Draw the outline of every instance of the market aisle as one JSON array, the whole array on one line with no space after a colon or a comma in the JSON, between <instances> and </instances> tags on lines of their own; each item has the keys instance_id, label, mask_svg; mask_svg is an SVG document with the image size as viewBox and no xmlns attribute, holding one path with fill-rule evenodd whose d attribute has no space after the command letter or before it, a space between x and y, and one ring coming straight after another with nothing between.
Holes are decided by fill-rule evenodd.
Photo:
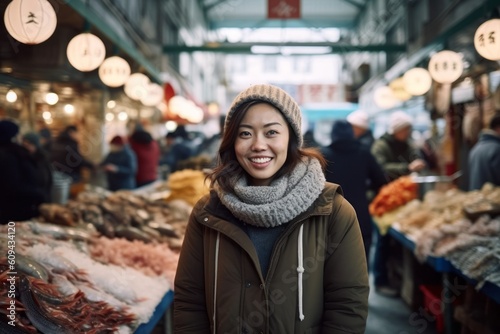
<instances>
[{"instance_id":1,"label":"market aisle","mask_svg":"<svg viewBox=\"0 0 500 334\"><path fill-rule=\"evenodd\" d=\"M413 312L405 302L400 298L390 298L382 296L376 293L372 282L372 277L370 277L371 290L369 297L369 312L365 334L436 334L435 325L435 321L427 321L425 317L419 315Z\"/></svg>"}]
</instances>

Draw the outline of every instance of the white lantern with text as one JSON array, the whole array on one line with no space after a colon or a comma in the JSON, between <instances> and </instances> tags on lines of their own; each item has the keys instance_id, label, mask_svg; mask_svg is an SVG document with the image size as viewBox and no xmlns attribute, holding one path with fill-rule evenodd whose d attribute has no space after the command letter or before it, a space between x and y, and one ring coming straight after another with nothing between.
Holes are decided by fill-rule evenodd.
<instances>
[{"instance_id":1,"label":"white lantern with text","mask_svg":"<svg viewBox=\"0 0 500 334\"><path fill-rule=\"evenodd\" d=\"M389 86L393 92L393 93L397 100L404 101L405 101L409 100L412 96L406 89L404 83L404 81L402 77L398 77L389 83Z\"/></svg>"},{"instance_id":2,"label":"white lantern with text","mask_svg":"<svg viewBox=\"0 0 500 334\"><path fill-rule=\"evenodd\" d=\"M463 63L461 55L453 51L448 50L444 50L437 53L432 56L429 62L428 69L431 76L435 81L439 83L446 84L452 83L458 79L462 75L463 71Z\"/></svg>"},{"instance_id":3,"label":"white lantern with text","mask_svg":"<svg viewBox=\"0 0 500 334\"><path fill-rule=\"evenodd\" d=\"M90 33L83 33L74 37L69 43L67 49L67 56L70 64L78 70L84 72L89 72L99 67L104 60L106 52L105 45L100 38Z\"/></svg>"},{"instance_id":4,"label":"white lantern with text","mask_svg":"<svg viewBox=\"0 0 500 334\"><path fill-rule=\"evenodd\" d=\"M46 0L13 0L7 7L4 14L4 22L7 30L12 37L18 41L25 44L38 44L48 39L54 32L57 25L57 18L54 10L50 3Z\"/></svg>"},{"instance_id":5,"label":"white lantern with text","mask_svg":"<svg viewBox=\"0 0 500 334\"><path fill-rule=\"evenodd\" d=\"M102 82L106 85L110 87L119 87L125 84L131 73L131 69L130 66L126 60L117 56L113 56L106 59L102 63L99 68L99 76Z\"/></svg>"},{"instance_id":6,"label":"white lantern with text","mask_svg":"<svg viewBox=\"0 0 500 334\"><path fill-rule=\"evenodd\" d=\"M413 68L407 71L406 71L403 77L404 84L405 90L409 93L414 96L418 96L422 95L426 93L430 90L432 83L432 78L427 70L423 68Z\"/></svg>"},{"instance_id":7,"label":"white lantern with text","mask_svg":"<svg viewBox=\"0 0 500 334\"><path fill-rule=\"evenodd\" d=\"M374 94L374 101L376 105L380 108L384 109L388 109L393 107L397 105L398 102L400 102L395 96L392 89L390 87L386 86L382 86L375 89Z\"/></svg>"},{"instance_id":8,"label":"white lantern with text","mask_svg":"<svg viewBox=\"0 0 500 334\"><path fill-rule=\"evenodd\" d=\"M139 100L147 94L147 90L150 83L150 79L145 75L141 73L135 73L130 75L126 82L124 86L124 91L128 97L134 100Z\"/></svg>"},{"instance_id":9,"label":"white lantern with text","mask_svg":"<svg viewBox=\"0 0 500 334\"><path fill-rule=\"evenodd\" d=\"M485 22L479 26L475 33L474 38L474 44L475 48L480 55L486 59L495 61L500 59L500 19L492 19Z\"/></svg>"},{"instance_id":10,"label":"white lantern with text","mask_svg":"<svg viewBox=\"0 0 500 334\"><path fill-rule=\"evenodd\" d=\"M150 107L158 105L164 98L164 95L163 88L159 85L155 83L151 83L147 86L146 90L146 94L140 98L141 103L146 106L150 106Z\"/></svg>"}]
</instances>

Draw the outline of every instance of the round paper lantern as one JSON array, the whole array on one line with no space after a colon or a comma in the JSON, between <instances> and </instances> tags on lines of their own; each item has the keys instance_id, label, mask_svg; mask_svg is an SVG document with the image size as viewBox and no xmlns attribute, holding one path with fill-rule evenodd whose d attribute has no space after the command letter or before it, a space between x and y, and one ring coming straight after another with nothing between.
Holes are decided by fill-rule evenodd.
<instances>
[{"instance_id":1,"label":"round paper lantern","mask_svg":"<svg viewBox=\"0 0 500 334\"><path fill-rule=\"evenodd\" d=\"M396 99L401 101L405 101L409 100L412 96L409 92L406 91L403 79L404 78L400 77L398 78L393 80L389 85L393 92L393 94L396 98Z\"/></svg>"},{"instance_id":2,"label":"round paper lantern","mask_svg":"<svg viewBox=\"0 0 500 334\"><path fill-rule=\"evenodd\" d=\"M147 94L150 82L149 78L145 75L141 73L135 73L130 75L126 82L124 86L124 90L127 96L135 100L139 100Z\"/></svg>"},{"instance_id":3,"label":"round paper lantern","mask_svg":"<svg viewBox=\"0 0 500 334\"><path fill-rule=\"evenodd\" d=\"M122 58L117 56L113 56L106 59L102 63L99 68L99 76L102 82L106 85L110 87L118 87L124 85L131 73L131 68L127 61Z\"/></svg>"},{"instance_id":4,"label":"round paper lantern","mask_svg":"<svg viewBox=\"0 0 500 334\"><path fill-rule=\"evenodd\" d=\"M475 33L474 40L474 44L475 48L480 55L486 59L495 61L500 59L500 19L492 19L485 22L479 26Z\"/></svg>"},{"instance_id":5,"label":"round paper lantern","mask_svg":"<svg viewBox=\"0 0 500 334\"><path fill-rule=\"evenodd\" d=\"M54 10L50 3L46 0L13 0L7 7L4 14L4 20L6 28L10 35L19 42L26 44L38 44L48 39L54 33L57 23L57 18Z\"/></svg>"},{"instance_id":6,"label":"round paper lantern","mask_svg":"<svg viewBox=\"0 0 500 334\"><path fill-rule=\"evenodd\" d=\"M377 106L383 109L388 109L393 107L399 102L397 98L395 96L392 89L390 87L386 86L382 86L375 89L374 94L374 101Z\"/></svg>"},{"instance_id":7,"label":"round paper lantern","mask_svg":"<svg viewBox=\"0 0 500 334\"><path fill-rule=\"evenodd\" d=\"M147 86L146 93L146 94L140 98L141 103L146 106L155 106L159 104L164 98L164 93L163 88L159 85L155 83L151 83Z\"/></svg>"},{"instance_id":8,"label":"round paper lantern","mask_svg":"<svg viewBox=\"0 0 500 334\"><path fill-rule=\"evenodd\" d=\"M431 87L432 83L432 78L427 70L423 68L413 68L405 72L403 76L404 87L406 91L412 95L417 96L423 95L428 92Z\"/></svg>"},{"instance_id":9,"label":"round paper lantern","mask_svg":"<svg viewBox=\"0 0 500 334\"><path fill-rule=\"evenodd\" d=\"M428 69L431 76L436 82L444 84L452 83L458 79L461 75L463 71L463 66L462 57L457 53L453 51L448 50L444 50L437 53L432 56L429 62Z\"/></svg>"},{"instance_id":10,"label":"round paper lantern","mask_svg":"<svg viewBox=\"0 0 500 334\"><path fill-rule=\"evenodd\" d=\"M67 49L67 56L71 65L80 71L85 72L91 71L99 67L102 63L105 57L105 45L98 37L90 33L83 33L74 37L69 43Z\"/></svg>"}]
</instances>

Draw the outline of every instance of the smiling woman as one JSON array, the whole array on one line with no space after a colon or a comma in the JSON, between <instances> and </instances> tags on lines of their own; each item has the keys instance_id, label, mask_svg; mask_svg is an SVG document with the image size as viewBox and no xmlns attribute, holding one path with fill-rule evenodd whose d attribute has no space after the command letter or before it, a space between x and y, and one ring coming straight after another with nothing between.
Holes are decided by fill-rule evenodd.
<instances>
[{"instance_id":1,"label":"smiling woman","mask_svg":"<svg viewBox=\"0 0 500 334\"><path fill-rule=\"evenodd\" d=\"M364 333L367 315L369 290L366 260L359 226L354 209L344 198L338 185L326 182L322 167L325 162L318 150L302 148L301 113L299 106L283 89L269 85L254 85L237 96L227 114L221 143L218 154L218 165L210 176L212 191L195 205L190 217L181 252L175 280L174 321L174 333L326 333Z\"/></svg>"}]
</instances>

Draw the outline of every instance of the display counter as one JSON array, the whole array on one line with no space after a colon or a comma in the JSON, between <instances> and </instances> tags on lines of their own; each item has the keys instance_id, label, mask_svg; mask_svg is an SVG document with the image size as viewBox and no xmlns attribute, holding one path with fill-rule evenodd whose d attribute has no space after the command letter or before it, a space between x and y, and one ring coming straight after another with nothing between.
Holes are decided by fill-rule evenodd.
<instances>
[{"instance_id":1,"label":"display counter","mask_svg":"<svg viewBox=\"0 0 500 334\"><path fill-rule=\"evenodd\" d=\"M161 318L165 316L172 304L174 294L172 290L169 290L165 295L157 306L151 318L148 323L141 324L134 332L136 334L148 334L152 332L152 331L157 325ZM166 323L164 327L168 328L170 324ZM167 329L165 332L168 333Z\"/></svg>"},{"instance_id":2,"label":"display counter","mask_svg":"<svg viewBox=\"0 0 500 334\"><path fill-rule=\"evenodd\" d=\"M427 256L426 263L436 271L441 274L442 280L442 296L441 300L442 306L442 311L444 319L444 333L449 334L456 333L453 322L454 306L455 299L461 295L465 291L457 291L456 283L451 276L455 275L461 277L470 285L474 287L479 291L500 305L500 286L487 282L477 289L477 281L467 276L459 269L454 266L448 259L441 257ZM394 239L400 243L407 249L414 253L416 246L415 241L408 237L398 229L397 224L395 224L389 228L388 232Z\"/></svg>"}]
</instances>

